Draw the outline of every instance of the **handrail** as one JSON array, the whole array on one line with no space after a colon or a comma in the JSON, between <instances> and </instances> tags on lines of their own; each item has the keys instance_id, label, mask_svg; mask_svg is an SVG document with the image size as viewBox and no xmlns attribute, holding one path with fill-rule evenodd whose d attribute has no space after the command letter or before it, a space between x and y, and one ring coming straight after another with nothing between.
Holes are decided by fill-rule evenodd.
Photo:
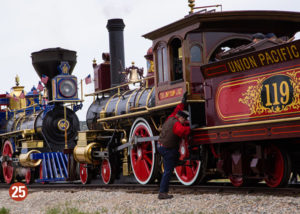
<instances>
[{"instance_id":1,"label":"handrail","mask_svg":"<svg viewBox=\"0 0 300 214\"><path fill-rule=\"evenodd\" d=\"M105 92L111 91L116 89L120 90L119 89L129 85L129 84L133 84L147 80L152 79L155 77L153 76L149 77L147 77L137 81L131 82L126 83L121 85L106 89L92 93L88 94L85 94L86 98L88 96L93 96L98 95ZM148 85L147 83L146 85Z\"/></svg>"}]
</instances>

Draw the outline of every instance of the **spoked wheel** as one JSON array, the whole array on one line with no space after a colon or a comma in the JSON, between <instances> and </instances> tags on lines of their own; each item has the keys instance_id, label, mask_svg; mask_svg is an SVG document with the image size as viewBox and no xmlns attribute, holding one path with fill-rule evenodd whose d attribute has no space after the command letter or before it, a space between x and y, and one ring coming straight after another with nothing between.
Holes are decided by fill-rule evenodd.
<instances>
[{"instance_id":1,"label":"spoked wheel","mask_svg":"<svg viewBox=\"0 0 300 214\"><path fill-rule=\"evenodd\" d=\"M106 158L102 160L101 167L101 174L102 180L104 184L109 184L113 183L115 176L114 177L115 172L112 169L112 167L110 163L109 159Z\"/></svg>"},{"instance_id":2,"label":"spoked wheel","mask_svg":"<svg viewBox=\"0 0 300 214\"><path fill-rule=\"evenodd\" d=\"M156 178L158 171L158 159L155 152L155 141L146 141L148 142L143 142L131 148L130 153L131 164L134 175L137 181L141 184L146 184L152 182ZM153 133L147 121L142 118L138 118L133 125L129 135L132 137L136 136L139 137L153 137Z\"/></svg>"},{"instance_id":3,"label":"spoked wheel","mask_svg":"<svg viewBox=\"0 0 300 214\"><path fill-rule=\"evenodd\" d=\"M39 178L42 179L43 179L43 162L41 162L39 169ZM41 184L45 184L47 182L40 182Z\"/></svg>"},{"instance_id":4,"label":"spoked wheel","mask_svg":"<svg viewBox=\"0 0 300 214\"><path fill-rule=\"evenodd\" d=\"M92 176L91 171L88 167L87 164L83 164L81 163L79 168L80 172L80 179L82 183L82 184L86 184L90 183L91 179Z\"/></svg>"},{"instance_id":5,"label":"spoked wheel","mask_svg":"<svg viewBox=\"0 0 300 214\"><path fill-rule=\"evenodd\" d=\"M33 182L34 178L34 172L33 174L30 168L24 168L26 169L25 176L25 183L27 184L31 184Z\"/></svg>"},{"instance_id":6,"label":"spoked wheel","mask_svg":"<svg viewBox=\"0 0 300 214\"><path fill-rule=\"evenodd\" d=\"M264 153L266 162L265 167L265 180L266 184L270 187L275 187L286 186L288 183L290 177L291 171L291 161L289 156L287 152L286 151L281 149L274 145L270 145L265 148Z\"/></svg>"},{"instance_id":7,"label":"spoked wheel","mask_svg":"<svg viewBox=\"0 0 300 214\"><path fill-rule=\"evenodd\" d=\"M9 184L13 182L14 178L14 174L15 170L13 166L12 160L13 152L13 148L12 143L8 140L6 141L5 141L2 152L2 156L4 160L2 163L3 176L6 183Z\"/></svg>"},{"instance_id":8,"label":"spoked wheel","mask_svg":"<svg viewBox=\"0 0 300 214\"><path fill-rule=\"evenodd\" d=\"M230 174L229 179L233 186L238 187L242 186L246 183L245 182L242 176L232 175L231 176Z\"/></svg>"},{"instance_id":9,"label":"spoked wheel","mask_svg":"<svg viewBox=\"0 0 300 214\"><path fill-rule=\"evenodd\" d=\"M199 160L186 160L184 164L175 168L175 173L179 181L184 185L192 185L198 182L200 179L199 173L201 169L201 161ZM184 160L185 158L189 158L190 155L188 151L188 143L183 140L180 145L179 152L180 155L179 160ZM198 153L200 152L198 147L197 149L196 147Z\"/></svg>"}]
</instances>

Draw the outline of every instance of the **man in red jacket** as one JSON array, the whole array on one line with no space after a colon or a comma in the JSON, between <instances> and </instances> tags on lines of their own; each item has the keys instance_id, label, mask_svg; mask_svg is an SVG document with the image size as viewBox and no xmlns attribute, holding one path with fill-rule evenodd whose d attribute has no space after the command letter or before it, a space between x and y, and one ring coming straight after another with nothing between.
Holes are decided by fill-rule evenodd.
<instances>
[{"instance_id":1,"label":"man in red jacket","mask_svg":"<svg viewBox=\"0 0 300 214\"><path fill-rule=\"evenodd\" d=\"M158 152L163 156L164 171L160 185L159 196L158 194L158 199L168 199L174 197L168 194L169 187L169 183L172 173L177 162L179 158L179 145L182 138L190 134L190 126L183 126L188 117L189 113L183 110L186 102L186 94L185 94L182 102L177 106L173 112L167 119L163 125L158 141Z\"/></svg>"}]
</instances>

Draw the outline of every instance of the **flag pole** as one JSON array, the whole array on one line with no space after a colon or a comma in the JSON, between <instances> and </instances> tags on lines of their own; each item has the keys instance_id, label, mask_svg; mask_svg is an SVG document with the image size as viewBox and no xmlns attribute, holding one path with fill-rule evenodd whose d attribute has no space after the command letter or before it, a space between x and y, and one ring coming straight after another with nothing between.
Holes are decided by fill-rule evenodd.
<instances>
[{"instance_id":1,"label":"flag pole","mask_svg":"<svg viewBox=\"0 0 300 214\"><path fill-rule=\"evenodd\" d=\"M81 99L83 102L83 79L81 79Z\"/></svg>"},{"instance_id":2,"label":"flag pole","mask_svg":"<svg viewBox=\"0 0 300 214\"><path fill-rule=\"evenodd\" d=\"M64 122L65 136L65 149L68 149L67 140L67 127L66 112L66 106L64 106Z\"/></svg>"}]
</instances>

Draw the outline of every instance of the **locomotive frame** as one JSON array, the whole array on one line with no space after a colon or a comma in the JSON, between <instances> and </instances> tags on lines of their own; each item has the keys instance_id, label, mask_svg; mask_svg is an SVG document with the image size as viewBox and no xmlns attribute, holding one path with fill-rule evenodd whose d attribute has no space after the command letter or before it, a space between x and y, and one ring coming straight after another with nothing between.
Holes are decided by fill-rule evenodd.
<instances>
[{"instance_id":1,"label":"locomotive frame","mask_svg":"<svg viewBox=\"0 0 300 214\"><path fill-rule=\"evenodd\" d=\"M85 165L80 168L86 178L93 167L102 173L104 183L111 183L116 176L133 174L137 182L144 184L157 180L161 171L161 162L156 150L157 135L164 119L180 101L183 94L188 91L188 109L190 113L191 127L197 127L192 130L192 141L182 141L180 148L180 159L187 162L183 165L176 167L175 173L182 184L189 185L215 178L229 178L235 187L259 182L263 180L271 187L285 186L289 181L291 173L298 174L297 158L298 118L292 109L289 114L279 112L278 108L283 108L295 99L295 94L288 90L293 86L295 92L298 81L293 72L298 69L299 41L291 42L293 36L300 28L300 14L295 12L269 11L237 11L204 13L191 11L189 15L178 21L144 35L144 37L153 41L153 56L147 58L148 64L153 65L154 70L147 73L155 77L153 85L144 80L140 88L133 90L125 89L120 81L120 86L98 91L86 96L93 96L99 113L94 112L94 125L90 127L90 131L79 133L80 144L74 151L75 159ZM249 100L253 90L260 90L265 86L264 98L268 104L266 112L272 107L278 117L267 113L262 117L255 118L252 103L261 103L261 97ZM282 39L278 41L265 40L256 44L251 41L252 35L258 32L267 33L272 32ZM222 113L232 116L240 111L247 111L241 121L222 119ZM146 102L140 103L141 96L147 97ZM267 81L263 86L252 83ZM229 47L230 51L220 52L225 47ZM279 141L291 141L287 146ZM112 71L111 79L118 75ZM149 106L149 99L156 101ZM276 99L282 101L281 105L276 103ZM151 93L142 94L151 88ZM291 73L289 77L285 77L287 72ZM119 62L110 61L111 65ZM93 67L99 69L101 64ZM298 106L294 101L292 106ZM126 108L121 107L126 103ZM93 157L97 162L93 162Z\"/></svg>"},{"instance_id":2,"label":"locomotive frame","mask_svg":"<svg viewBox=\"0 0 300 214\"><path fill-rule=\"evenodd\" d=\"M183 139L179 146L180 159L183 163L175 168L175 175L182 184L191 185L217 178L228 178L234 186L254 184L263 181L270 187L286 186L291 179L296 180L300 173L299 134L299 81L300 40L293 41L293 37L300 29L300 12L268 11L231 11L227 12L203 11L194 12L194 4L190 3L191 12L182 19L153 31L143 36L153 42L145 57L149 66L147 76L142 78L143 70L133 65L127 69L123 69L124 61L123 30L125 26L122 19L110 19L107 25L110 41L110 54L104 53L102 57L104 62L98 64L94 60L93 65L95 77L95 92L85 96L93 96L94 100L87 112L87 131L78 131L78 136L72 138L72 145L77 147L64 150L69 156L70 170L65 177L70 180L76 168L71 156L79 163L79 175L82 183L86 184L97 174L101 175L103 183L124 182L133 179L141 185L159 181L163 168L160 157L156 151L156 146L161 126L167 117L180 102L184 92L188 94L187 102L192 132L190 139ZM18 166L35 168L39 166L39 182L48 181L46 168L52 154L46 154L45 144L47 140L32 128L21 128L0 134L2 148L1 163L8 163L12 165L16 162ZM57 68L58 64L68 60L58 59L44 67L43 63L49 58L42 50L40 63L35 70L50 74L53 85L47 85L49 96L53 101L43 109L40 104L23 109L16 107L19 116L7 113L11 126L25 120L21 113L27 111L36 118L35 111L56 112L67 102L81 102L74 93L65 99L61 95L58 84ZM61 124L61 130L53 129L53 134L62 133L67 124L72 125L66 117L81 108L81 103L62 117L50 117L55 120L59 118L55 125ZM252 35L258 32L266 34L271 32L277 35L277 40L266 39L252 43ZM14 152L13 143L7 143L8 138L18 141L18 153ZM3 176L8 184L14 179L13 170L9 179ZM73 82L77 78L67 73L65 77ZM1 105L7 105L7 100L0 100ZM131 84L140 86L130 90ZM18 96L22 93L17 84ZM129 73L130 81L125 78Z\"/></svg>"}]
</instances>

